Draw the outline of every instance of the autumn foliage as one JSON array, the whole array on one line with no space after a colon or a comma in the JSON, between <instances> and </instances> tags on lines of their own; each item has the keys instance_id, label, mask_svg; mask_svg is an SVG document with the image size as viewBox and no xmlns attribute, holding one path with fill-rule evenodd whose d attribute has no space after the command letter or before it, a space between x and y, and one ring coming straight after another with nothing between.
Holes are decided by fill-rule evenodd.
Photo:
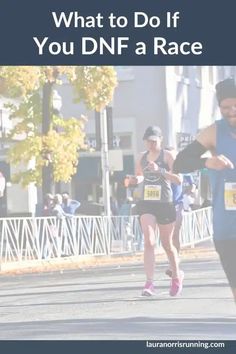
<instances>
[{"instance_id":1,"label":"autumn foliage","mask_svg":"<svg viewBox=\"0 0 236 354\"><path fill-rule=\"evenodd\" d=\"M4 97L14 99L6 105L10 109L11 117L14 121L13 128L9 135L9 139L15 141L9 151L9 162L19 167L17 172L14 176L14 182L19 182L23 185L27 185L32 182L38 185L42 184L42 167L51 164L52 168L54 181L57 182L62 181L67 183L76 172L79 156L79 151L85 148L84 142L85 134L84 130L85 120L83 117L73 117L66 119L55 115L52 110L50 130L47 135L42 135L42 87L47 82L58 83L61 76L67 77L74 89L75 98L76 102L83 101L89 109L101 110L111 101L115 87L117 83L115 71L113 67L108 67L104 66L98 67L94 66L74 67L66 66L53 67L47 66L41 67L33 66L35 67L13 67L0 67L0 95Z\"/></svg>"}]
</instances>

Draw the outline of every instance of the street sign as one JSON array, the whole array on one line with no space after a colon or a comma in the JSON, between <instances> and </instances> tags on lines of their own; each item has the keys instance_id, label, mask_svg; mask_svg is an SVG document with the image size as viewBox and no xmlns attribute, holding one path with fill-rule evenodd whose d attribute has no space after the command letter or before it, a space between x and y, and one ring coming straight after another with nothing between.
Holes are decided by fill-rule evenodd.
<instances>
[{"instance_id":1,"label":"street sign","mask_svg":"<svg viewBox=\"0 0 236 354\"><path fill-rule=\"evenodd\" d=\"M182 150L195 139L195 137L189 133L184 133L180 132L178 133L177 134L177 149L178 151Z\"/></svg>"}]
</instances>

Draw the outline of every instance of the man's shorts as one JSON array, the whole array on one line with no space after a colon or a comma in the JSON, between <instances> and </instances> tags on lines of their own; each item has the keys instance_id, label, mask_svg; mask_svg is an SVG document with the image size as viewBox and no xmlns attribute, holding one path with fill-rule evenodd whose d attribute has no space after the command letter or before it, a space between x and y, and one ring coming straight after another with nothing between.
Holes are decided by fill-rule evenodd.
<instances>
[{"instance_id":1,"label":"man's shorts","mask_svg":"<svg viewBox=\"0 0 236 354\"><path fill-rule=\"evenodd\" d=\"M236 288L236 239L231 239L227 240L218 241L220 240L214 240L216 250L219 255L221 262L222 266L224 270L230 285L232 288Z\"/></svg>"},{"instance_id":2,"label":"man's shorts","mask_svg":"<svg viewBox=\"0 0 236 354\"><path fill-rule=\"evenodd\" d=\"M162 203L154 201L139 201L137 204L137 214L141 216L141 215L148 214L154 215L158 224L164 224L162 225L169 224L175 222L176 218L176 212L175 207L173 203Z\"/></svg>"}]
</instances>

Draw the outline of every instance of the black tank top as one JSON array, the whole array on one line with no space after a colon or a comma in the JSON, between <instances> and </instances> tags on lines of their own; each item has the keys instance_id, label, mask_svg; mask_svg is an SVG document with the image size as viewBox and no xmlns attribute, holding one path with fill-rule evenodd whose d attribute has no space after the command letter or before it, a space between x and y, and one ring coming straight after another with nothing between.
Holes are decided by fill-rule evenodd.
<instances>
[{"instance_id":1,"label":"black tank top","mask_svg":"<svg viewBox=\"0 0 236 354\"><path fill-rule=\"evenodd\" d=\"M141 165L143 172L144 179L143 183L142 200L153 201L161 203L173 202L173 196L171 186L171 182L166 179L165 177L147 169L149 161L147 160L148 152L147 150L141 159ZM164 161L164 152L163 148L160 152L159 157L154 161L160 168L164 168L169 172L169 167Z\"/></svg>"}]
</instances>

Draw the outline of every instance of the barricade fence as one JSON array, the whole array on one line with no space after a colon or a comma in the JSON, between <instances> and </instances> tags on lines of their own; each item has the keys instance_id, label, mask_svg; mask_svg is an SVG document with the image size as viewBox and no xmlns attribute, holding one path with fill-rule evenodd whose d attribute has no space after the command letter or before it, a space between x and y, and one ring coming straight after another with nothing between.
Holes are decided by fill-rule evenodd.
<instances>
[{"instance_id":1,"label":"barricade fence","mask_svg":"<svg viewBox=\"0 0 236 354\"><path fill-rule=\"evenodd\" d=\"M4 218L0 219L0 262L4 263L18 261L25 261L47 259L66 256L101 255L121 254L126 252L133 253L140 251L143 246L143 236L138 216L114 216L110 217L102 216L76 216L71 218L41 217ZM182 227L180 237L182 247L189 246L193 247L198 243L205 241L212 238L212 208L208 207L190 212L184 214ZM158 251L162 252L159 241L157 240Z\"/></svg>"}]
</instances>

